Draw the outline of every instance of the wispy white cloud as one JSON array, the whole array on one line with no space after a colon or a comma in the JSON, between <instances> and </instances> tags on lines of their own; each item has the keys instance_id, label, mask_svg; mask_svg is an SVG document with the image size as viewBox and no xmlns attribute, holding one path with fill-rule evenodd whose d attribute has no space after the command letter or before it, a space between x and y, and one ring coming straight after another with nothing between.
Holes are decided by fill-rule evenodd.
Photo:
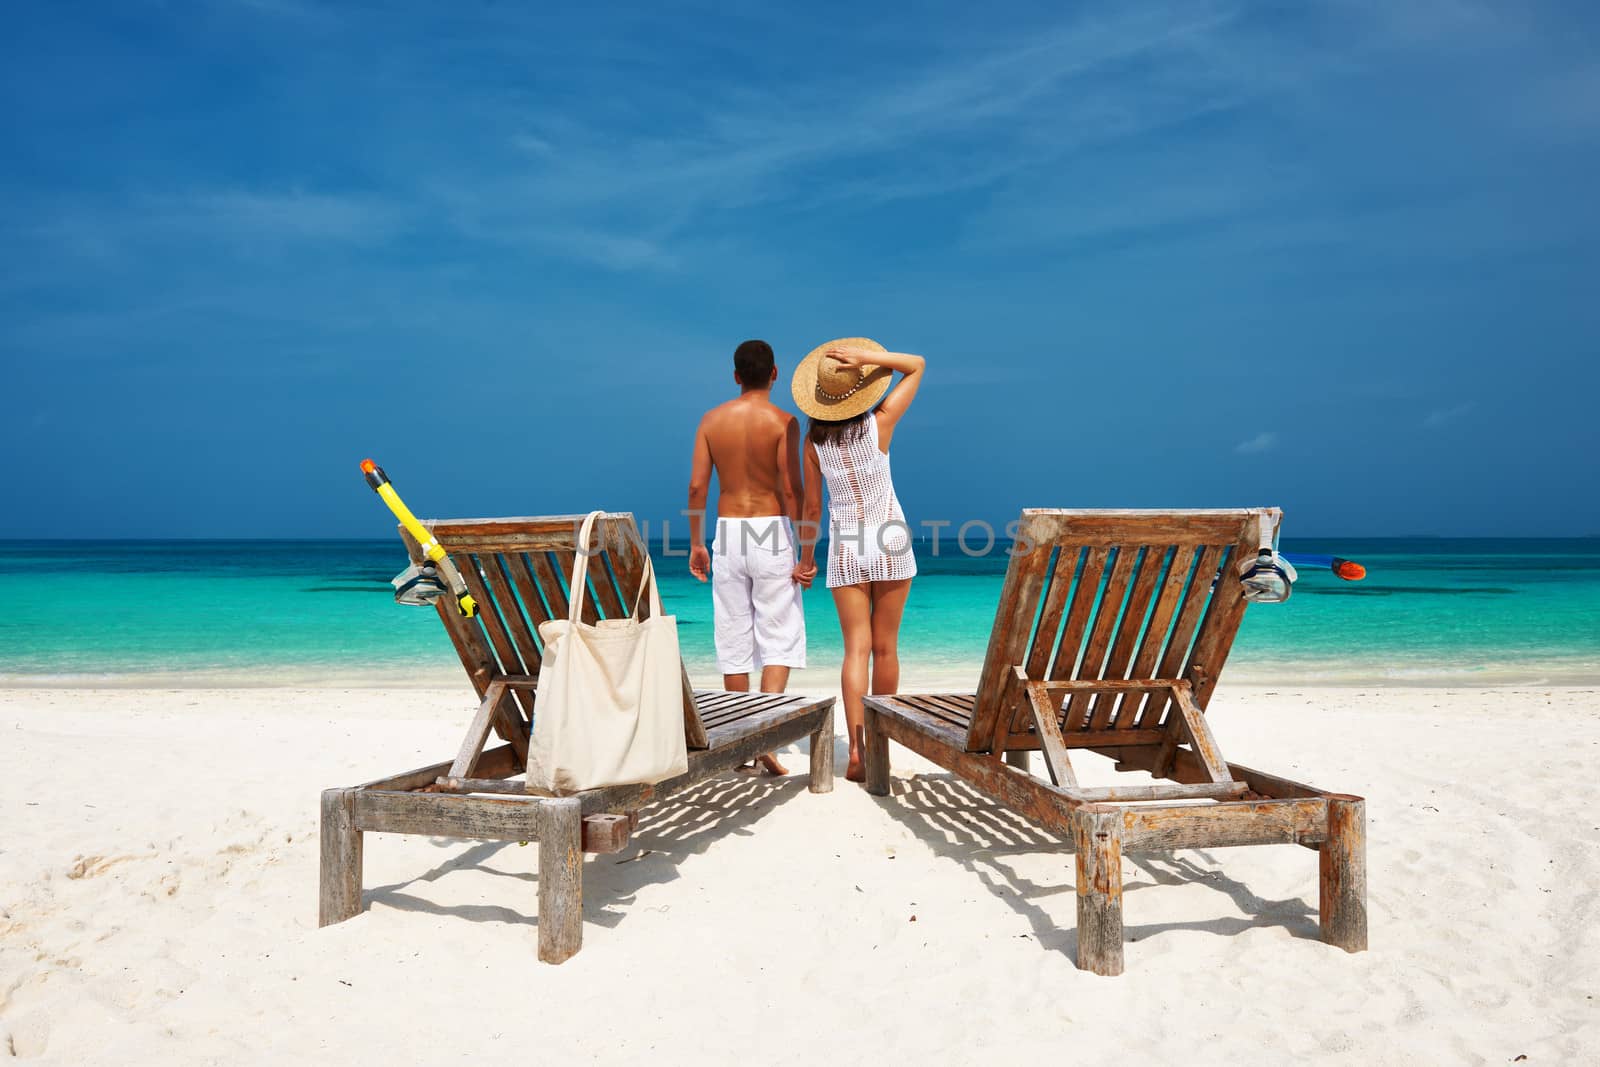
<instances>
[{"instance_id":1,"label":"wispy white cloud","mask_svg":"<svg viewBox=\"0 0 1600 1067\"><path fill-rule=\"evenodd\" d=\"M526 168L487 175L433 175L432 185L448 188L454 215L469 230L538 242L541 225L515 226L516 218L559 219L586 232L608 232L617 240L658 244L740 209L758 206L874 205L988 186L1090 144L1132 137L1230 105L1240 96L1241 74L1218 61L1218 36L1236 18L1232 10L1184 5L1075 20L951 59L911 68L882 65L870 79L817 79L781 90L725 89L697 102L696 122L675 137L621 135L604 122L525 122L506 141L527 163ZM1144 65L1164 71L1156 77L1125 76L1123 68ZM1265 78L1259 63L1250 77Z\"/></svg>"},{"instance_id":2,"label":"wispy white cloud","mask_svg":"<svg viewBox=\"0 0 1600 1067\"><path fill-rule=\"evenodd\" d=\"M407 228L409 211L386 197L316 192L297 189L202 188L84 199L21 229L21 235L58 252L101 265L123 262L152 247L179 244L193 249L220 248L233 253L269 252L306 244L371 246L395 236Z\"/></svg>"},{"instance_id":3,"label":"wispy white cloud","mask_svg":"<svg viewBox=\"0 0 1600 1067\"><path fill-rule=\"evenodd\" d=\"M1476 407L1475 402L1464 402L1451 407L1434 409L1424 419L1422 425L1426 428L1435 429L1448 425L1469 415Z\"/></svg>"},{"instance_id":4,"label":"wispy white cloud","mask_svg":"<svg viewBox=\"0 0 1600 1067\"><path fill-rule=\"evenodd\" d=\"M1234 446L1234 452L1242 455L1259 454L1273 449L1277 446L1279 438L1277 433L1264 431Z\"/></svg>"}]
</instances>

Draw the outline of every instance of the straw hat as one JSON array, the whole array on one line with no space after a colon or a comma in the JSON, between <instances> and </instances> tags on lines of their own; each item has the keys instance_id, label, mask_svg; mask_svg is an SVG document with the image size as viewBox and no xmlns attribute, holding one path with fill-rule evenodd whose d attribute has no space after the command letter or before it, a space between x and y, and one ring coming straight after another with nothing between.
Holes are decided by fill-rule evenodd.
<instances>
[{"instance_id":1,"label":"straw hat","mask_svg":"<svg viewBox=\"0 0 1600 1067\"><path fill-rule=\"evenodd\" d=\"M796 405L811 418L829 421L844 421L868 411L881 399L890 386L894 372L888 368L871 364L850 366L823 354L827 349L838 346L865 348L880 352L885 351L883 346L868 338L855 337L833 340L817 347L799 362L792 379L792 392Z\"/></svg>"}]
</instances>

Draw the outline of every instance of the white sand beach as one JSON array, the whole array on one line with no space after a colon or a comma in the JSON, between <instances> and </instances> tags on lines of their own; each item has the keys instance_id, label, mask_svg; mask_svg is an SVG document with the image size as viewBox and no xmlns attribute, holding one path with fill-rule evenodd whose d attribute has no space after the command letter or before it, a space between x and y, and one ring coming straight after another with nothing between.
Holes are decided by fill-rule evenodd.
<instances>
[{"instance_id":1,"label":"white sand beach","mask_svg":"<svg viewBox=\"0 0 1600 1067\"><path fill-rule=\"evenodd\" d=\"M648 811L628 849L587 862L584 950L560 968L536 962L536 846L373 835L366 840L366 913L329 929L316 928L318 792L450 756L471 709L466 689L7 690L0 694L0 1054L47 1063L439 1062L855 1063L1127 1058L1119 1062L1579 1063L1600 1059L1600 817L1584 802L1600 759L1600 693L1595 690L1262 689L1223 683L1210 713L1229 759L1368 798L1371 951L1350 956L1317 940L1315 853L1290 845L1125 858L1126 974L1102 979L1075 969L1073 862L1043 834L896 746L894 797L879 800L841 779L832 794L809 795L802 772L781 781L728 775Z\"/></svg>"}]
</instances>

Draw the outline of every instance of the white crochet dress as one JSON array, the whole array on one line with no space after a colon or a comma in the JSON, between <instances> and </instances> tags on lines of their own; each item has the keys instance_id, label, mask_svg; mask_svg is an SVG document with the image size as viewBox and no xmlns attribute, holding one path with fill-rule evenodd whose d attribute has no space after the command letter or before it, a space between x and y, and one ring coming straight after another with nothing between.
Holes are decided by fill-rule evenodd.
<instances>
[{"instance_id":1,"label":"white crochet dress","mask_svg":"<svg viewBox=\"0 0 1600 1067\"><path fill-rule=\"evenodd\" d=\"M913 577L917 571L908 528L892 483L889 457L879 449L876 414L865 419L862 433L843 443L815 443L816 451L829 494L829 553L826 584L828 588Z\"/></svg>"}]
</instances>

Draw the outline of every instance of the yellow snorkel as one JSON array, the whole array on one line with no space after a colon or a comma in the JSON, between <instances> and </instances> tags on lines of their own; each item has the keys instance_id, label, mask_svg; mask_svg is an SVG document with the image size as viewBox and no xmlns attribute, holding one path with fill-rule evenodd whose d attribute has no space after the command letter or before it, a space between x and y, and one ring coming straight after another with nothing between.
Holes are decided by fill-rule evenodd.
<instances>
[{"instance_id":1,"label":"yellow snorkel","mask_svg":"<svg viewBox=\"0 0 1600 1067\"><path fill-rule=\"evenodd\" d=\"M360 464L369 485L382 499L407 531L417 542L425 558L432 563L448 584L450 592L456 599L459 612L464 617L471 618L477 614L478 607L458 569L450 559L446 550L401 500L382 468L369 458Z\"/></svg>"}]
</instances>

